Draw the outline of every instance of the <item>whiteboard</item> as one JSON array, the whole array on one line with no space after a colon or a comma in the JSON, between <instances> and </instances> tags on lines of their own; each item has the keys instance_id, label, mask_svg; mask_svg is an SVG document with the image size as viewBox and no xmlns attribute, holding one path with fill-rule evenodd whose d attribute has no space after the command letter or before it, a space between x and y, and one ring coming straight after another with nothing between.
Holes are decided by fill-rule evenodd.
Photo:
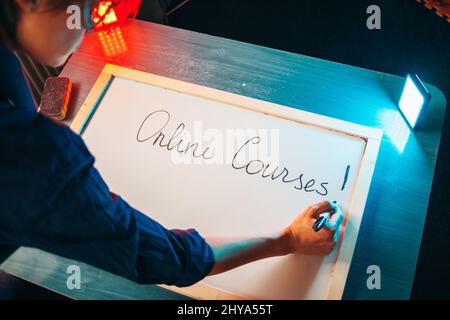
<instances>
[{"instance_id":1,"label":"whiteboard","mask_svg":"<svg viewBox=\"0 0 450 320\"><path fill-rule=\"evenodd\" d=\"M295 255L270 258L249 264L223 274L207 277L200 283L188 288L165 287L195 298L310 299L339 299L342 295L381 139L381 131L374 129L216 90L119 67L107 65L72 125L73 130L81 133L88 147L96 158L96 165L112 192L119 194L134 207L169 228L183 229L194 228L207 237L235 237L268 235L285 228L304 207L324 200L337 201L345 213L344 235L336 249L326 257Z\"/></svg>"}]
</instances>

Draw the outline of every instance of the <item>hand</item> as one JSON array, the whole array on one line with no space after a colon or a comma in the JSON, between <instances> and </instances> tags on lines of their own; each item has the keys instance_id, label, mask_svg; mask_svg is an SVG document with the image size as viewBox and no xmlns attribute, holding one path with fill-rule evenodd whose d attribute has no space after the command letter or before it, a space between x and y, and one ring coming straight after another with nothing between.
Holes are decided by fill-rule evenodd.
<instances>
[{"instance_id":1,"label":"hand","mask_svg":"<svg viewBox=\"0 0 450 320\"><path fill-rule=\"evenodd\" d=\"M338 239L336 231L339 229L339 226L343 219L342 213L339 208L339 207L327 201L324 201L313 206L308 207L300 214L296 218L288 228L284 232L288 253L298 253L310 255L327 255L332 251ZM317 232L314 231L312 227L316 219L320 218L320 214L333 210L336 212L327 220L327 222L323 228Z\"/></svg>"},{"instance_id":2,"label":"hand","mask_svg":"<svg viewBox=\"0 0 450 320\"><path fill-rule=\"evenodd\" d=\"M338 238L338 230L343 218L342 212L337 205L324 201L314 206L306 208L294 221L291 225L282 232L273 236L247 238L231 241L221 241L222 243L213 244L213 239L208 240L213 250L215 259L215 263L209 275L218 274L241 266L251 262L271 257L280 256L292 253L299 253L313 255L325 255L331 252ZM316 219L323 213L332 210L335 212L326 222L324 227L316 233L313 229L313 225Z\"/></svg>"}]
</instances>

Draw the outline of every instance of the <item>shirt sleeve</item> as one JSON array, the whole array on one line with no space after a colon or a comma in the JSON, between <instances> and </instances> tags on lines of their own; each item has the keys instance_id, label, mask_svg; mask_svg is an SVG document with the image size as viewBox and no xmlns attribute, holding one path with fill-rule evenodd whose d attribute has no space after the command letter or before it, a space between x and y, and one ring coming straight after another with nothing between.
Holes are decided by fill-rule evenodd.
<instances>
[{"instance_id":1,"label":"shirt sleeve","mask_svg":"<svg viewBox=\"0 0 450 320\"><path fill-rule=\"evenodd\" d=\"M64 169L66 179L51 180L53 185L51 194L45 200L45 204L39 212L28 217L26 226L23 230L23 245L35 247L72 259L84 262L140 283L151 284L164 284L180 286L189 286L199 281L209 273L214 263L214 256L211 248L195 229L185 230L168 230L156 221L136 210L120 197L111 193L94 165L94 159L88 153L80 139L77 154L87 154L83 161L78 158L78 165L72 170ZM55 165L59 166L60 162L54 161Z\"/></svg>"}]
</instances>

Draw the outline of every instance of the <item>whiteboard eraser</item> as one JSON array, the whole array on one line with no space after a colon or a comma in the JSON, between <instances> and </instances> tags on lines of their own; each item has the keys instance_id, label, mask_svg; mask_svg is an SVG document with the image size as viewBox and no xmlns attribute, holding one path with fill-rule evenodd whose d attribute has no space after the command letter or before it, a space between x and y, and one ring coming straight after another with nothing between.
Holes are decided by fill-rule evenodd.
<instances>
[{"instance_id":1,"label":"whiteboard eraser","mask_svg":"<svg viewBox=\"0 0 450 320\"><path fill-rule=\"evenodd\" d=\"M69 104L71 90L72 88L72 83L70 79L66 77L49 77L46 81L40 105L37 111L49 117L54 118L58 120L64 120L66 116L68 104Z\"/></svg>"}]
</instances>

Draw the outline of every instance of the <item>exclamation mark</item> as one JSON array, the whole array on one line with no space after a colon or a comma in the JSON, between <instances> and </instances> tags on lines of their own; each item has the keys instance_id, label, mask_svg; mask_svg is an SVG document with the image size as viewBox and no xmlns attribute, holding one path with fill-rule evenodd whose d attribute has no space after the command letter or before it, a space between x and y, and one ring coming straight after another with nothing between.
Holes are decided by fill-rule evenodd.
<instances>
[{"instance_id":1,"label":"exclamation mark","mask_svg":"<svg viewBox=\"0 0 450 320\"><path fill-rule=\"evenodd\" d=\"M341 189L341 191L343 191L346 185L346 184L348 177L350 169L350 165L349 164L346 168L344 179Z\"/></svg>"}]
</instances>

